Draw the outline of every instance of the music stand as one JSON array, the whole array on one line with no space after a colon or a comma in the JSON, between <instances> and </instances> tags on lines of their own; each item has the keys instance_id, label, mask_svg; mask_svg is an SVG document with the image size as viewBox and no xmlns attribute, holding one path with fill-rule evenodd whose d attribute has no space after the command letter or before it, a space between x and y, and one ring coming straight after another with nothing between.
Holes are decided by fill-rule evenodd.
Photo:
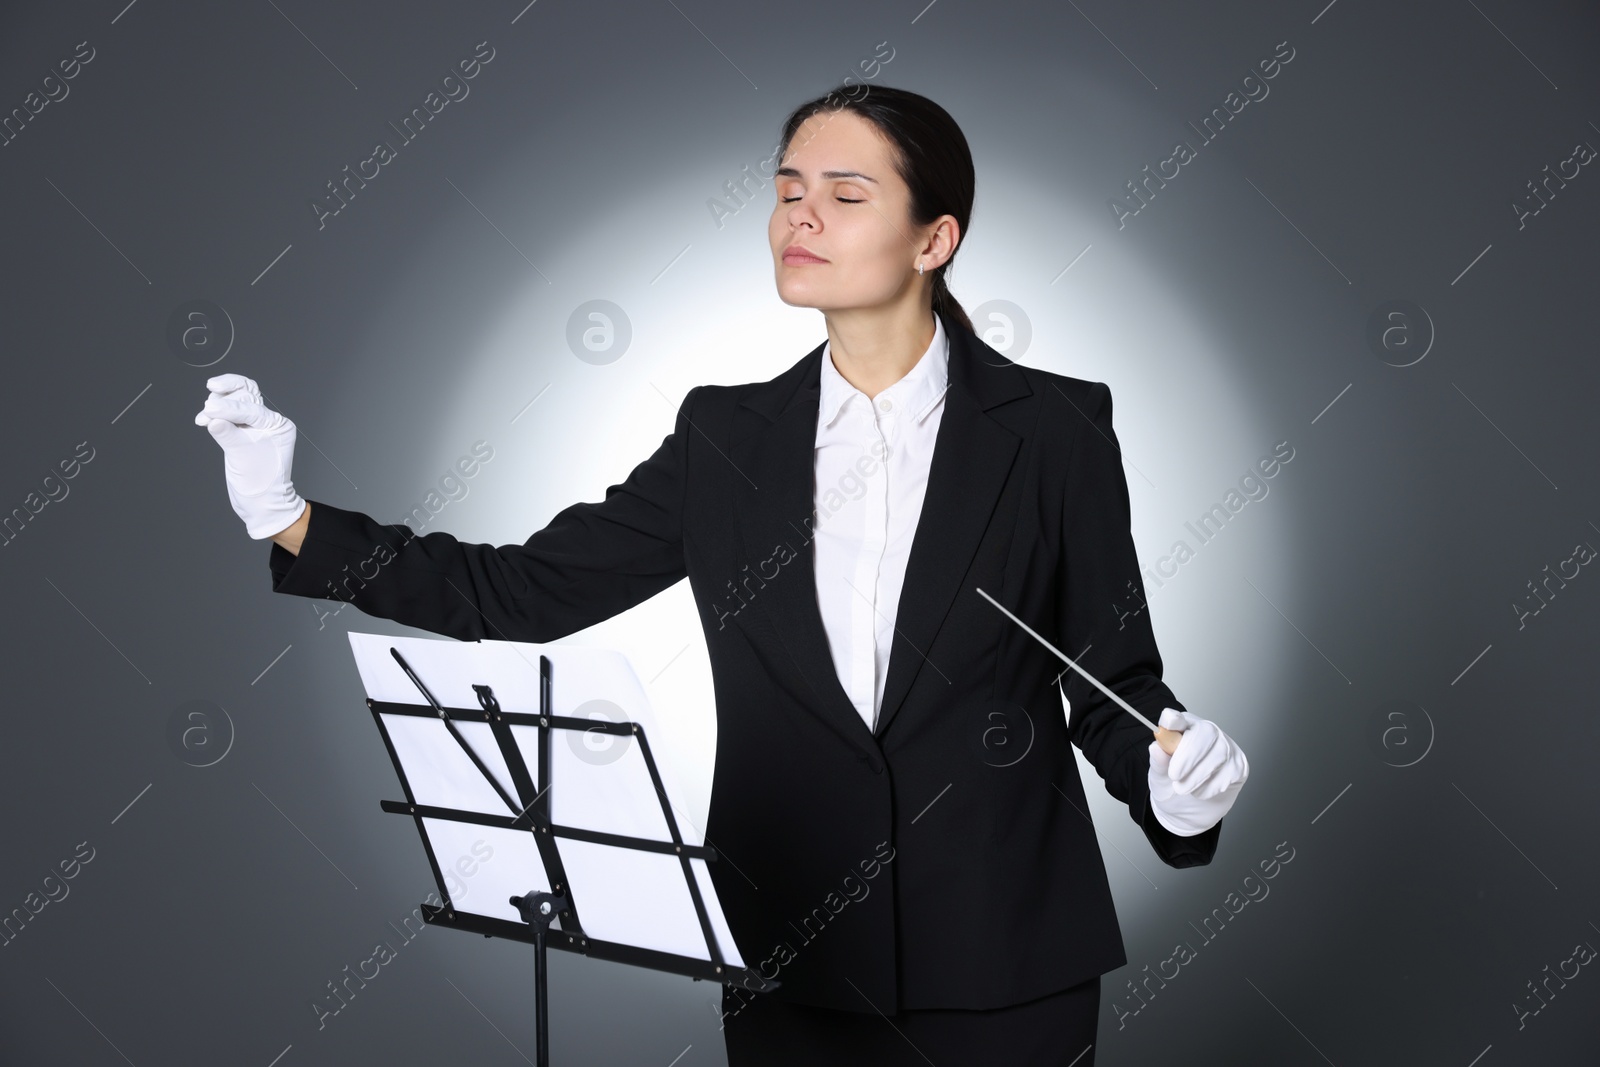
<instances>
[{"instance_id":1,"label":"music stand","mask_svg":"<svg viewBox=\"0 0 1600 1067\"><path fill-rule=\"evenodd\" d=\"M416 825L443 903L419 905L426 923L535 945L537 1064L548 1064L547 947L763 992L779 986L744 965L717 898L707 865L718 860L715 850L683 837L640 718L648 716L648 700L625 656L608 650L495 641L459 642L349 633L368 702L407 799L381 802L383 811L412 817ZM556 713L596 703L619 721ZM618 739L610 751L596 754L581 742L597 733Z\"/></svg>"}]
</instances>

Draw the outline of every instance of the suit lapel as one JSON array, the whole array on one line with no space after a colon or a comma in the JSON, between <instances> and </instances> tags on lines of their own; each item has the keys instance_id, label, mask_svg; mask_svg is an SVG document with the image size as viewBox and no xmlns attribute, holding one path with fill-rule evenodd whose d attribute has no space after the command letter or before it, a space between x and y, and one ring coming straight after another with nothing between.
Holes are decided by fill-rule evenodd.
<instances>
[{"instance_id":1,"label":"suit lapel","mask_svg":"<svg viewBox=\"0 0 1600 1067\"><path fill-rule=\"evenodd\" d=\"M875 735L881 738L900 710L914 681L925 670L933 670L935 679L946 684L956 665L929 658L929 652L971 565L1020 445L1021 438L985 413L988 408L1033 393L1020 370L968 330L946 317L943 322L950 341L949 382L924 496L895 618L895 633Z\"/></svg>"},{"instance_id":2,"label":"suit lapel","mask_svg":"<svg viewBox=\"0 0 1600 1067\"><path fill-rule=\"evenodd\" d=\"M1032 393L1020 369L946 316L942 320L950 345L948 390L896 617L896 631L876 734L881 737L915 681L974 556L1020 444L1020 438L985 413L988 408ZM774 576L750 582L792 658L818 698L817 715L839 735L868 754L877 751L871 735L838 680L816 596L813 544L815 447L823 345L819 346L778 378L746 391L741 403L765 420L748 436L730 446L730 460L743 477L735 477L736 522L752 573L781 543L796 553Z\"/></svg>"},{"instance_id":3,"label":"suit lapel","mask_svg":"<svg viewBox=\"0 0 1600 1067\"><path fill-rule=\"evenodd\" d=\"M763 581L750 582L757 610L764 609L797 667L817 697L813 710L833 731L867 755L875 751L871 735L837 678L816 596L813 537L815 440L820 398L820 361L824 345L819 345L803 359L773 381L746 390L741 404L763 416L753 434L730 445L730 460L742 477L735 476L735 516L745 557ZM757 567L755 560L782 559L787 551L794 554L772 574L774 564Z\"/></svg>"}]
</instances>

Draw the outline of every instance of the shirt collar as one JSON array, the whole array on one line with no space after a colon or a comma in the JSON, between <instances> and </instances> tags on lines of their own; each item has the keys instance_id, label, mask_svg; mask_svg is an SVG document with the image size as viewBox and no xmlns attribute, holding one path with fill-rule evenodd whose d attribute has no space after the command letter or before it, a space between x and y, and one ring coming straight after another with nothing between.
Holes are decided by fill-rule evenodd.
<instances>
[{"instance_id":1,"label":"shirt collar","mask_svg":"<svg viewBox=\"0 0 1600 1067\"><path fill-rule=\"evenodd\" d=\"M928 415L947 388L949 348L947 336L939 316L934 314L935 332L928 348L905 376L880 392L879 397L888 396L900 405L902 411L910 411L912 420L920 422ZM825 426L832 425L847 401L854 395L866 396L840 373L831 360L831 341L823 349L820 381L819 424Z\"/></svg>"}]
</instances>

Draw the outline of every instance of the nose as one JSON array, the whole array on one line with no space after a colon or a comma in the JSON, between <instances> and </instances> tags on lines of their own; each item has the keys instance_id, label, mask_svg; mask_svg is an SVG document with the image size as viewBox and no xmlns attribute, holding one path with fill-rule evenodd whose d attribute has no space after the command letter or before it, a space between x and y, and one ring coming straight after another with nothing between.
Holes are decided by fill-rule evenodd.
<instances>
[{"instance_id":1,"label":"nose","mask_svg":"<svg viewBox=\"0 0 1600 1067\"><path fill-rule=\"evenodd\" d=\"M815 230L818 221L816 213L810 203L810 198L802 195L801 198L788 205L788 217L791 231L801 225L806 225Z\"/></svg>"}]
</instances>

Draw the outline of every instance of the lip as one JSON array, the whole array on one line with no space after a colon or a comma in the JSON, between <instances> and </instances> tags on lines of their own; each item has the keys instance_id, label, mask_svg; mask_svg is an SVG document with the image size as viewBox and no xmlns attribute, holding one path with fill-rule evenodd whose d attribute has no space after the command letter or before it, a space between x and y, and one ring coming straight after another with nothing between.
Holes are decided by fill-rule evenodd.
<instances>
[{"instance_id":1,"label":"lip","mask_svg":"<svg viewBox=\"0 0 1600 1067\"><path fill-rule=\"evenodd\" d=\"M783 253L783 263L788 264L828 263L828 261L800 245L794 244L787 247Z\"/></svg>"}]
</instances>

